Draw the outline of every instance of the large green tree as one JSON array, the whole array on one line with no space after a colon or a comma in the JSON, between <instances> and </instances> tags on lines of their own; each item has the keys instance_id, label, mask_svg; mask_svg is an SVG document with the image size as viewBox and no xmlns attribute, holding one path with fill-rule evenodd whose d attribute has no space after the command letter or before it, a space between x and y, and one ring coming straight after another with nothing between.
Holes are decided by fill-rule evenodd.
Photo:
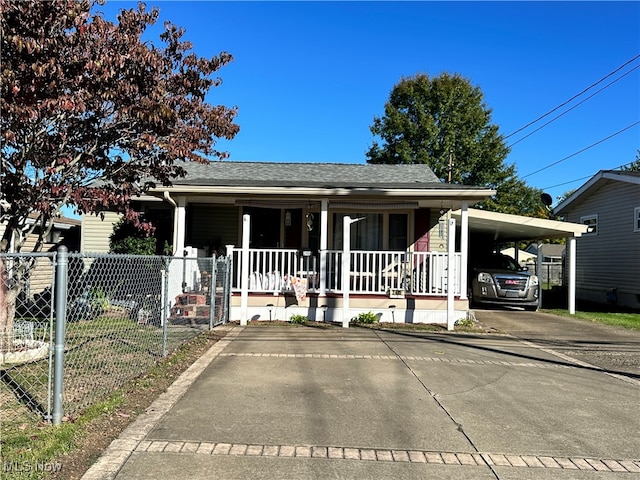
<instances>
[{"instance_id":1,"label":"large green tree","mask_svg":"<svg viewBox=\"0 0 640 480\"><path fill-rule=\"evenodd\" d=\"M418 74L412 77L403 78L394 86L384 107L384 115L375 117L370 129L375 138L366 155L369 163L420 163L428 165L441 180L458 184L480 186L496 189L498 194L482 206L491 210L535 216L544 215L539 190L532 189L516 176L515 166L504 164L509 150L498 130L498 126L491 122L491 109L485 104L483 92L459 74L444 73L432 78L425 74Z\"/></svg>"}]
</instances>

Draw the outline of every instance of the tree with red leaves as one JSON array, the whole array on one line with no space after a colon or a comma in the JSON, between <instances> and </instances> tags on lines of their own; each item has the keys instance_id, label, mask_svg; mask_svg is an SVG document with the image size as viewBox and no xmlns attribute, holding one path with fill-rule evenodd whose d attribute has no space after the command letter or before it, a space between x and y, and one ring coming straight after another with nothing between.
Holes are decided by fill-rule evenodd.
<instances>
[{"instance_id":1,"label":"tree with red leaves","mask_svg":"<svg viewBox=\"0 0 640 480\"><path fill-rule=\"evenodd\" d=\"M160 38L161 49L141 39L146 28L157 21L159 11L140 4L137 10L122 10L116 23L105 20L92 1L62 0L42 2L21 2L1 0L0 129L2 155L0 196L1 220L5 227L0 252L20 251L28 235L40 235L33 250L39 251L54 219L66 205L83 214L99 214L105 211L119 212L135 222L138 214L130 209L130 200L157 184L170 185L172 179L186 175L180 161L205 161L213 157L223 159L228 155L215 149L216 139L232 139L240 128L233 122L238 109L208 104L205 96L222 81L214 74L233 59L224 52L210 59L202 58L191 52L192 44L181 39L185 31L167 22Z\"/></svg>"},{"instance_id":2,"label":"tree with red leaves","mask_svg":"<svg viewBox=\"0 0 640 480\"><path fill-rule=\"evenodd\" d=\"M56 217L66 205L83 214L101 214L107 210L122 213L127 220L137 224L138 216L129 201L159 183L168 187L172 179L184 176L183 161L204 162L213 157L223 159L228 155L215 149L216 141L221 138L232 139L240 128L233 122L238 109L208 104L206 95L222 82L215 72L233 60L230 54L222 53L208 60L194 54L190 43L182 40L185 31L167 22L158 47L141 39L146 29L158 20L158 9L147 10L143 3L136 9L121 11L116 23L108 21L98 12L93 12L96 2L87 0L62 0L31 2L0 0L0 136L2 156L0 174L0 221L4 229L0 243L0 252L20 252L29 236L37 237L33 251L40 251ZM29 267L19 268L12 262L11 277L5 261L0 261L0 352L11 349L16 297L29 276Z\"/></svg>"}]
</instances>

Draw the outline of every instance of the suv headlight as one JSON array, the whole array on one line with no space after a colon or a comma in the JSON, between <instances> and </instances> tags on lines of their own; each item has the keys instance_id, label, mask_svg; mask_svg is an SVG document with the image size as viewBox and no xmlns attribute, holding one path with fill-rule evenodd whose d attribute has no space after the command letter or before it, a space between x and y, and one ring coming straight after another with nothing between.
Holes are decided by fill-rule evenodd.
<instances>
[{"instance_id":1,"label":"suv headlight","mask_svg":"<svg viewBox=\"0 0 640 480\"><path fill-rule=\"evenodd\" d=\"M537 276L533 275L532 275L529 280L529 285L533 287L534 286L538 286L539 284L539 280Z\"/></svg>"},{"instance_id":2,"label":"suv headlight","mask_svg":"<svg viewBox=\"0 0 640 480\"><path fill-rule=\"evenodd\" d=\"M480 272L477 278L479 283L487 283L494 284L492 276L488 273L482 272Z\"/></svg>"}]
</instances>

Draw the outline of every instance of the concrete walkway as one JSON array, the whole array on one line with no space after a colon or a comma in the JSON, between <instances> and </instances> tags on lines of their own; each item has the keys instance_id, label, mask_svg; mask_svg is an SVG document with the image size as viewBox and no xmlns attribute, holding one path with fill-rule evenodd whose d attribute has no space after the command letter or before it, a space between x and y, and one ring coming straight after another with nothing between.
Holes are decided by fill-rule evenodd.
<instances>
[{"instance_id":1,"label":"concrete walkway","mask_svg":"<svg viewBox=\"0 0 640 480\"><path fill-rule=\"evenodd\" d=\"M507 335L474 335L331 328L250 326L234 328L192 367L109 447L82 479L298 479L314 478L361 479L536 479L541 478L578 479L640 478L640 385L632 377L614 376L545 347Z\"/></svg>"}]
</instances>

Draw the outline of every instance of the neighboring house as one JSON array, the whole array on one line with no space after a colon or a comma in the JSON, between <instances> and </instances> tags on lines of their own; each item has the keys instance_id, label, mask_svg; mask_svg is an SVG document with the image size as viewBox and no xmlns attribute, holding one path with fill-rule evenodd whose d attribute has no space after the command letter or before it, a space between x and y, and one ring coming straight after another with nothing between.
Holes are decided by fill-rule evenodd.
<instances>
[{"instance_id":1,"label":"neighboring house","mask_svg":"<svg viewBox=\"0 0 640 480\"><path fill-rule=\"evenodd\" d=\"M47 237L44 240L43 246L41 250L43 252L55 251L59 247L63 245L71 252L79 251L80 247L80 236L81 220L64 217L58 217L53 220L53 226ZM21 249L21 252L31 252L37 241L37 232L35 232L27 238ZM4 224L0 222L0 239L5 231ZM27 225L33 225L35 216L27 218ZM8 251L13 253L14 249L10 246Z\"/></svg>"},{"instance_id":2,"label":"neighboring house","mask_svg":"<svg viewBox=\"0 0 640 480\"><path fill-rule=\"evenodd\" d=\"M625 306L640 309L640 172L608 171L604 170L599 172L555 208L553 213L563 217L568 221L588 225L589 229L577 242L576 254L577 258L576 298L603 303L615 303Z\"/></svg>"},{"instance_id":3,"label":"neighboring house","mask_svg":"<svg viewBox=\"0 0 640 480\"><path fill-rule=\"evenodd\" d=\"M80 233L81 224L80 220L63 217L58 217L53 220L53 227L44 241L41 252L55 252L59 247L64 245L69 252L79 252L81 232ZM53 272L51 259L45 257L37 256L37 266L34 270L38 274L32 274L27 285L28 287L25 294L29 297L50 289ZM37 236L35 232L27 238L21 249L21 253L31 253L37 241ZM0 239L4 233L5 227L0 221ZM33 225L34 217L28 219L27 223ZM9 254L15 251L10 245Z\"/></svg>"},{"instance_id":4,"label":"neighboring house","mask_svg":"<svg viewBox=\"0 0 640 480\"><path fill-rule=\"evenodd\" d=\"M80 243L80 251L86 253L105 253L109 251L110 247L110 236L116 223L120 220L121 215L113 212L103 212L104 216L102 219L95 216L84 215L82 218L83 229L82 236ZM87 225L91 225L87 229Z\"/></svg>"},{"instance_id":5,"label":"neighboring house","mask_svg":"<svg viewBox=\"0 0 640 480\"><path fill-rule=\"evenodd\" d=\"M534 263L537 257L536 255L524 250L519 250L516 252L514 247L511 247L500 250L500 254L501 253L517 260L521 267L525 267L527 264Z\"/></svg>"},{"instance_id":6,"label":"neighboring house","mask_svg":"<svg viewBox=\"0 0 640 480\"><path fill-rule=\"evenodd\" d=\"M559 244L539 244L533 243L528 245L525 251L534 256L533 262L537 261L537 257L539 252L542 254L542 263L562 263L564 258L565 250L565 245Z\"/></svg>"},{"instance_id":7,"label":"neighboring house","mask_svg":"<svg viewBox=\"0 0 640 480\"><path fill-rule=\"evenodd\" d=\"M578 233L559 222L540 223L502 215L485 215L479 211L470 216L468 207L495 194L492 189L442 183L426 165L405 165L247 162L186 163L187 177L174 180L172 187L158 187L139 200L139 208L162 229L161 237L167 238L177 256L194 252L199 256L230 255L233 262L231 320L245 321L250 318L288 318L295 313L314 319L348 322L350 318L370 311L379 314L381 321L445 323L449 326L467 314L467 268L469 245L469 221L476 221L487 237L495 240L496 233L483 231L499 221L501 236L511 226L528 234L546 224L556 236L572 236ZM104 222L94 216L84 216L83 221L83 246L96 252L100 238L105 252L116 216ZM533 235L519 238L540 238Z\"/></svg>"}]
</instances>

